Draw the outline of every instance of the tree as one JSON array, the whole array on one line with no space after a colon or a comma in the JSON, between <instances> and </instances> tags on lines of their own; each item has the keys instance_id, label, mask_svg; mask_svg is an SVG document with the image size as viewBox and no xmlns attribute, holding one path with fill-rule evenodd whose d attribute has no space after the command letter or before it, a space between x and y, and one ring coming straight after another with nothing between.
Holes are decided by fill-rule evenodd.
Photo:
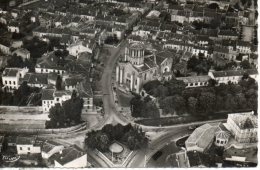
<instances>
[{"instance_id":1,"label":"tree","mask_svg":"<svg viewBox=\"0 0 260 170\"><path fill-rule=\"evenodd\" d=\"M179 95L175 95L174 97L173 95L173 104L177 113L179 114L185 112L186 110L185 105L186 107L185 101L183 97Z\"/></svg>"},{"instance_id":2,"label":"tree","mask_svg":"<svg viewBox=\"0 0 260 170\"><path fill-rule=\"evenodd\" d=\"M186 87L185 83L183 81L174 79L170 79L172 80L165 82L165 86L168 87L169 95L173 95L171 96L178 94L180 95Z\"/></svg>"},{"instance_id":3,"label":"tree","mask_svg":"<svg viewBox=\"0 0 260 170\"><path fill-rule=\"evenodd\" d=\"M216 3L212 3L208 5L208 8L216 10L219 9L219 5Z\"/></svg>"},{"instance_id":4,"label":"tree","mask_svg":"<svg viewBox=\"0 0 260 170\"><path fill-rule=\"evenodd\" d=\"M196 113L197 109L198 101L195 97L189 97L188 100L188 109L190 113Z\"/></svg>"},{"instance_id":5,"label":"tree","mask_svg":"<svg viewBox=\"0 0 260 170\"><path fill-rule=\"evenodd\" d=\"M245 109L247 106L247 102L244 94L242 93L240 93L234 96L236 97L234 99L236 103L236 109Z\"/></svg>"},{"instance_id":6,"label":"tree","mask_svg":"<svg viewBox=\"0 0 260 170\"><path fill-rule=\"evenodd\" d=\"M46 122L46 128L61 128L65 127L65 120L66 118L64 110L58 102L54 107L51 107L48 117L50 118L50 120Z\"/></svg>"},{"instance_id":7,"label":"tree","mask_svg":"<svg viewBox=\"0 0 260 170\"><path fill-rule=\"evenodd\" d=\"M14 67L23 68L24 67L24 63L21 57L22 56L17 56L15 53L11 58L7 60L7 67Z\"/></svg>"},{"instance_id":8,"label":"tree","mask_svg":"<svg viewBox=\"0 0 260 170\"><path fill-rule=\"evenodd\" d=\"M144 89L148 94L153 95L151 94L150 93L160 85L161 85L161 82L157 80L153 80L151 81L150 81L144 84L143 89L144 87Z\"/></svg>"},{"instance_id":9,"label":"tree","mask_svg":"<svg viewBox=\"0 0 260 170\"><path fill-rule=\"evenodd\" d=\"M208 114L208 113L213 111L215 107L214 108L215 104L216 98L215 94L208 92L202 92L199 98L199 109L202 114Z\"/></svg>"},{"instance_id":10,"label":"tree","mask_svg":"<svg viewBox=\"0 0 260 170\"><path fill-rule=\"evenodd\" d=\"M168 114L169 113L173 114L174 113L173 100L173 96L169 96L164 98L163 97L160 101L159 99L160 108L162 108L164 113Z\"/></svg>"},{"instance_id":11,"label":"tree","mask_svg":"<svg viewBox=\"0 0 260 170\"><path fill-rule=\"evenodd\" d=\"M153 96L156 97L165 97L169 95L169 93L168 88L162 85L159 85L158 87L153 90Z\"/></svg>"},{"instance_id":12,"label":"tree","mask_svg":"<svg viewBox=\"0 0 260 170\"><path fill-rule=\"evenodd\" d=\"M30 53L31 58L32 58L36 59L41 57L42 55L48 51L48 47L46 42L40 40L36 37L35 37L31 40L24 39L23 44L23 48L24 48L31 52Z\"/></svg>"},{"instance_id":13,"label":"tree","mask_svg":"<svg viewBox=\"0 0 260 170\"><path fill-rule=\"evenodd\" d=\"M69 124L76 124L80 123L81 119L81 115L83 107L83 103L84 103L82 98L78 97L74 97L76 98L72 98L68 100L63 103L63 107L65 111L66 119Z\"/></svg>"},{"instance_id":14,"label":"tree","mask_svg":"<svg viewBox=\"0 0 260 170\"><path fill-rule=\"evenodd\" d=\"M250 69L251 67L251 66L248 60L243 60L240 64L240 66L244 69Z\"/></svg>"},{"instance_id":15,"label":"tree","mask_svg":"<svg viewBox=\"0 0 260 170\"><path fill-rule=\"evenodd\" d=\"M143 105L140 117L149 118L159 118L160 116L159 111L154 102L152 101L148 101L150 102L144 103L144 107Z\"/></svg>"},{"instance_id":16,"label":"tree","mask_svg":"<svg viewBox=\"0 0 260 170\"><path fill-rule=\"evenodd\" d=\"M56 90L62 90L62 79L60 75L58 75L56 81Z\"/></svg>"},{"instance_id":17,"label":"tree","mask_svg":"<svg viewBox=\"0 0 260 170\"><path fill-rule=\"evenodd\" d=\"M141 116L143 101L142 101L140 96L139 95L135 96L135 97L131 99L130 103L130 107L131 111L133 117L139 117Z\"/></svg>"}]
</instances>

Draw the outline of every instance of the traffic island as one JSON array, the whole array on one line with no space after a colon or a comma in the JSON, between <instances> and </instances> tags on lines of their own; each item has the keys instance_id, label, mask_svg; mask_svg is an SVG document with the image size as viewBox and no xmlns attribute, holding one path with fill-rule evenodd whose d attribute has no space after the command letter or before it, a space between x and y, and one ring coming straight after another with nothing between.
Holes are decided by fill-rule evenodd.
<instances>
[{"instance_id":1,"label":"traffic island","mask_svg":"<svg viewBox=\"0 0 260 170\"><path fill-rule=\"evenodd\" d=\"M132 151L123 144L117 141L114 141L109 147L109 151L105 152L101 152L97 150L96 150L98 155L107 163L112 167L125 167L126 164L130 157L133 153L133 151Z\"/></svg>"}]
</instances>

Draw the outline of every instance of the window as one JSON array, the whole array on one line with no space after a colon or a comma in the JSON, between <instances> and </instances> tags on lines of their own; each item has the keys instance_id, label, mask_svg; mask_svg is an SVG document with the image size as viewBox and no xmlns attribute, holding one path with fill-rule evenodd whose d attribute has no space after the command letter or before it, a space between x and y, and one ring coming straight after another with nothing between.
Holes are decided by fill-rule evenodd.
<instances>
[{"instance_id":1,"label":"window","mask_svg":"<svg viewBox=\"0 0 260 170\"><path fill-rule=\"evenodd\" d=\"M46 104L46 101L43 101L44 104Z\"/></svg>"},{"instance_id":2,"label":"window","mask_svg":"<svg viewBox=\"0 0 260 170\"><path fill-rule=\"evenodd\" d=\"M7 84L7 81L5 81L5 84Z\"/></svg>"},{"instance_id":3,"label":"window","mask_svg":"<svg viewBox=\"0 0 260 170\"><path fill-rule=\"evenodd\" d=\"M20 150L22 150L22 147L20 147Z\"/></svg>"},{"instance_id":4,"label":"window","mask_svg":"<svg viewBox=\"0 0 260 170\"><path fill-rule=\"evenodd\" d=\"M56 101L59 101L59 98L56 98Z\"/></svg>"},{"instance_id":5,"label":"window","mask_svg":"<svg viewBox=\"0 0 260 170\"><path fill-rule=\"evenodd\" d=\"M30 150L30 147L28 147L28 150Z\"/></svg>"},{"instance_id":6,"label":"window","mask_svg":"<svg viewBox=\"0 0 260 170\"><path fill-rule=\"evenodd\" d=\"M9 82L10 86L12 84L10 80Z\"/></svg>"},{"instance_id":7,"label":"window","mask_svg":"<svg viewBox=\"0 0 260 170\"><path fill-rule=\"evenodd\" d=\"M16 83L17 82L13 81L13 84L16 85Z\"/></svg>"},{"instance_id":8,"label":"window","mask_svg":"<svg viewBox=\"0 0 260 170\"><path fill-rule=\"evenodd\" d=\"M223 144L223 141L219 142L222 144Z\"/></svg>"}]
</instances>

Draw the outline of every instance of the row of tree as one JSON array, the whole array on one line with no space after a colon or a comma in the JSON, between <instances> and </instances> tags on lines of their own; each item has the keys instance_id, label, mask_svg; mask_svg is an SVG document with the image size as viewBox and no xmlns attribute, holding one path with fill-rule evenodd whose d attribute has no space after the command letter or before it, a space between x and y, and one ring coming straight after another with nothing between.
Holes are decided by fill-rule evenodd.
<instances>
[{"instance_id":1,"label":"row of tree","mask_svg":"<svg viewBox=\"0 0 260 170\"><path fill-rule=\"evenodd\" d=\"M155 104L151 99L149 96L142 99L140 95L136 95L135 97L131 99L130 104L132 116L133 117L138 118L136 117L149 118L159 118L160 116L159 111Z\"/></svg>"},{"instance_id":2,"label":"row of tree","mask_svg":"<svg viewBox=\"0 0 260 170\"><path fill-rule=\"evenodd\" d=\"M15 91L13 93L9 92L7 92L6 88L4 91L0 90L0 105L20 106L24 106L28 104L27 103L29 96L33 93L38 93L40 91L39 88L35 87L31 87L27 85L27 82L23 82L17 90L13 90Z\"/></svg>"},{"instance_id":3,"label":"row of tree","mask_svg":"<svg viewBox=\"0 0 260 170\"><path fill-rule=\"evenodd\" d=\"M203 54L199 54L199 57L193 56L188 60L187 65L187 69L191 70L192 71L197 73L198 74L207 74L209 70L212 66L217 70L225 70L237 67L239 66L244 69L251 69L252 67L248 60L245 60L241 61L239 65L234 61L232 61L228 63L225 65L221 66L215 65L212 59L206 59ZM237 58L238 60L242 60L242 58L240 54Z\"/></svg>"},{"instance_id":4,"label":"row of tree","mask_svg":"<svg viewBox=\"0 0 260 170\"><path fill-rule=\"evenodd\" d=\"M62 103L62 105L58 104L60 103L55 104L55 106L50 108L49 116L50 120L46 122L46 128L62 128L67 127L73 125L79 124L81 121L81 115L83 107L83 104L84 102L82 98L78 97L75 91L74 90L71 97L72 98Z\"/></svg>"},{"instance_id":5,"label":"row of tree","mask_svg":"<svg viewBox=\"0 0 260 170\"><path fill-rule=\"evenodd\" d=\"M181 81L175 80L174 79L168 82L163 83L155 81L149 82L144 85L144 89L151 95L157 97L161 108L165 114L181 114L188 113L198 115L202 115L206 116L210 113L226 111L231 112L245 110L252 110L257 111L257 93L258 87L256 81L245 74L241 81L237 84L227 83L229 84L220 84L219 86L215 86L214 80L210 80L209 86L205 87L191 88L185 88L185 84Z\"/></svg>"},{"instance_id":6,"label":"row of tree","mask_svg":"<svg viewBox=\"0 0 260 170\"><path fill-rule=\"evenodd\" d=\"M106 124L101 130L93 131L90 132L86 134L88 136L85 140L86 145L90 148L94 149L98 149L99 151L106 152L109 150L109 147L115 140L120 142L126 145L130 150L134 150L142 148L147 146L148 142L148 140L145 136L145 132L141 131L143 130L137 127L134 127L130 124L129 124L125 126L118 124L114 126L110 124Z\"/></svg>"}]
</instances>

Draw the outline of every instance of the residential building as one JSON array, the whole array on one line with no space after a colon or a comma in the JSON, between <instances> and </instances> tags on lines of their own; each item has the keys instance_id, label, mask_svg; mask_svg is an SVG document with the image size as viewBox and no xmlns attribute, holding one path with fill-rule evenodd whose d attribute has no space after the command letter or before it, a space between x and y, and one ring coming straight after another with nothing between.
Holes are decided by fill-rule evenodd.
<instances>
[{"instance_id":1,"label":"residential building","mask_svg":"<svg viewBox=\"0 0 260 170\"><path fill-rule=\"evenodd\" d=\"M53 141L48 141L48 140L44 142L41 149L41 154L43 159L48 159L53 155L60 152L64 149L64 146Z\"/></svg>"},{"instance_id":2,"label":"residential building","mask_svg":"<svg viewBox=\"0 0 260 170\"><path fill-rule=\"evenodd\" d=\"M68 50L70 55L77 57L80 53L87 52L92 54L93 53L96 46L96 42L92 39L88 39L90 40L79 41L68 46L67 49Z\"/></svg>"},{"instance_id":3,"label":"residential building","mask_svg":"<svg viewBox=\"0 0 260 170\"><path fill-rule=\"evenodd\" d=\"M258 73L256 69L246 69L244 70L234 70L220 71L216 71L210 70L208 74L212 79L216 80L218 84L225 83L223 84L228 84L228 82L234 83L237 84L242 78L245 73L247 73L249 76L257 81L258 81Z\"/></svg>"},{"instance_id":4,"label":"residential building","mask_svg":"<svg viewBox=\"0 0 260 170\"><path fill-rule=\"evenodd\" d=\"M206 86L208 85L208 81L211 79L210 76L192 76L188 77L178 77L175 79L183 81L186 85L186 88L193 87L197 87Z\"/></svg>"},{"instance_id":5,"label":"residential building","mask_svg":"<svg viewBox=\"0 0 260 170\"><path fill-rule=\"evenodd\" d=\"M88 164L87 163L87 154L80 150L79 148L75 147L69 147L64 149L55 155L54 166L56 168L86 168Z\"/></svg>"},{"instance_id":6,"label":"residential building","mask_svg":"<svg viewBox=\"0 0 260 170\"><path fill-rule=\"evenodd\" d=\"M30 53L27 49L21 48L18 49L11 53L14 55L15 53L16 55L21 57L23 60L28 59L29 61L30 57Z\"/></svg>"},{"instance_id":7,"label":"residential building","mask_svg":"<svg viewBox=\"0 0 260 170\"><path fill-rule=\"evenodd\" d=\"M48 74L32 73L26 73L24 77L19 79L19 84L22 84L23 82L27 82L27 85L31 87L35 87L42 88L47 87L48 83Z\"/></svg>"},{"instance_id":8,"label":"residential building","mask_svg":"<svg viewBox=\"0 0 260 170\"><path fill-rule=\"evenodd\" d=\"M244 113L239 113L229 114L228 117L226 126L234 137L237 142L242 143L256 143L258 138L257 132L258 130L257 116L253 114L255 113L253 112L248 112Z\"/></svg>"},{"instance_id":9,"label":"residential building","mask_svg":"<svg viewBox=\"0 0 260 170\"><path fill-rule=\"evenodd\" d=\"M61 59L60 57L56 56L54 50L53 52L44 54L42 57L37 60L35 68L35 72L38 73L51 73L53 72L59 74L64 74L66 71L64 67L65 66L60 65L59 62Z\"/></svg>"},{"instance_id":10,"label":"residential building","mask_svg":"<svg viewBox=\"0 0 260 170\"><path fill-rule=\"evenodd\" d=\"M29 71L28 70L27 68L5 68L4 72L3 70L2 81L5 89L6 87L7 91L12 91L18 89L20 84L19 83L20 78L24 78L25 74Z\"/></svg>"},{"instance_id":11,"label":"residential building","mask_svg":"<svg viewBox=\"0 0 260 170\"><path fill-rule=\"evenodd\" d=\"M63 102L70 99L71 97L72 92L64 90L62 91L57 91L54 89L43 89L42 92L42 106L43 112L49 112L50 108L54 106L59 103L61 106Z\"/></svg>"},{"instance_id":12,"label":"residential building","mask_svg":"<svg viewBox=\"0 0 260 170\"><path fill-rule=\"evenodd\" d=\"M32 154L36 154L41 153L41 147L38 142L37 142L35 137L22 137L18 136L16 142L17 154L20 155L29 154L27 155Z\"/></svg>"}]
</instances>

